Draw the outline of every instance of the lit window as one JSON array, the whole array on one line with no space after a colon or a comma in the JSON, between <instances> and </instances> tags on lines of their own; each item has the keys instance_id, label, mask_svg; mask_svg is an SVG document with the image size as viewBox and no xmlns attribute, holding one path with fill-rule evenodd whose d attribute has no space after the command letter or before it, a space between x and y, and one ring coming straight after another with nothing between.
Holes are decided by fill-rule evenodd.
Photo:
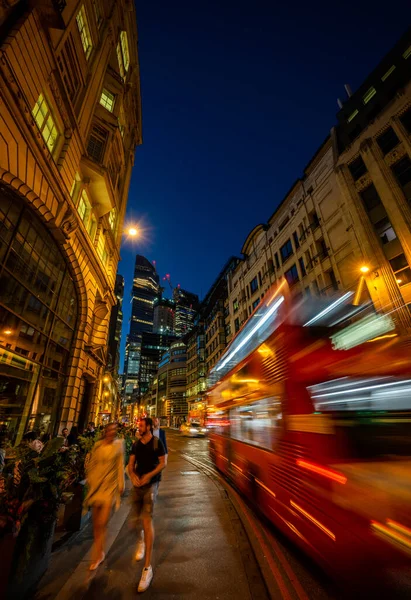
<instances>
[{"instance_id":1,"label":"lit window","mask_svg":"<svg viewBox=\"0 0 411 600\"><path fill-rule=\"evenodd\" d=\"M84 5L83 5L78 13L76 18L77 24L81 39L86 59L88 59L91 53L92 49L92 41L91 36Z\"/></svg>"},{"instance_id":2,"label":"lit window","mask_svg":"<svg viewBox=\"0 0 411 600\"><path fill-rule=\"evenodd\" d=\"M47 146L51 153L55 147L58 137L58 132L49 108L43 94L40 95L33 109L32 114Z\"/></svg>"},{"instance_id":3,"label":"lit window","mask_svg":"<svg viewBox=\"0 0 411 600\"><path fill-rule=\"evenodd\" d=\"M93 214L92 210L92 206L87 194L86 190L83 190L80 197L77 207L78 213L91 239L93 240L96 232L97 227L97 223L96 219Z\"/></svg>"},{"instance_id":4,"label":"lit window","mask_svg":"<svg viewBox=\"0 0 411 600\"><path fill-rule=\"evenodd\" d=\"M120 35L120 39L122 55L124 68L126 72L128 71L130 63L129 52L127 33L126 31L122 31Z\"/></svg>"},{"instance_id":5,"label":"lit window","mask_svg":"<svg viewBox=\"0 0 411 600\"><path fill-rule=\"evenodd\" d=\"M366 104L377 94L376 89L373 87L371 87L366 93L363 97L363 103Z\"/></svg>"},{"instance_id":6,"label":"lit window","mask_svg":"<svg viewBox=\"0 0 411 600\"><path fill-rule=\"evenodd\" d=\"M97 252L103 264L105 265L107 260L107 253L105 247L105 238L102 232L101 232L99 236L97 247Z\"/></svg>"},{"instance_id":7,"label":"lit window","mask_svg":"<svg viewBox=\"0 0 411 600\"><path fill-rule=\"evenodd\" d=\"M120 42L119 42L116 47L117 59L118 59L119 69L121 77L124 77L125 75L125 70L124 68L122 55L121 46Z\"/></svg>"},{"instance_id":8,"label":"lit window","mask_svg":"<svg viewBox=\"0 0 411 600\"><path fill-rule=\"evenodd\" d=\"M110 92L107 89L103 88L102 93L100 99L100 104L110 112L113 112L115 101L115 95Z\"/></svg>"},{"instance_id":9,"label":"lit window","mask_svg":"<svg viewBox=\"0 0 411 600\"><path fill-rule=\"evenodd\" d=\"M392 65L388 71L382 76L381 80L384 82L388 79L388 78L394 71L396 67L394 66L396 65Z\"/></svg>"},{"instance_id":10,"label":"lit window","mask_svg":"<svg viewBox=\"0 0 411 600\"><path fill-rule=\"evenodd\" d=\"M400 254L393 259L389 260L390 264L395 276L397 283L400 287L409 283L411 283L411 270L406 259L404 254Z\"/></svg>"},{"instance_id":11,"label":"lit window","mask_svg":"<svg viewBox=\"0 0 411 600\"><path fill-rule=\"evenodd\" d=\"M112 209L109 214L109 223L112 230L116 229L115 228L116 222L116 210L114 209Z\"/></svg>"},{"instance_id":12,"label":"lit window","mask_svg":"<svg viewBox=\"0 0 411 600\"><path fill-rule=\"evenodd\" d=\"M70 192L70 197L73 197L76 187L77 183L77 180L75 179L74 178L73 182Z\"/></svg>"},{"instance_id":13,"label":"lit window","mask_svg":"<svg viewBox=\"0 0 411 600\"><path fill-rule=\"evenodd\" d=\"M411 47L410 45L404 53L403 52L403 56L406 60L407 59L411 56Z\"/></svg>"},{"instance_id":14,"label":"lit window","mask_svg":"<svg viewBox=\"0 0 411 600\"><path fill-rule=\"evenodd\" d=\"M352 114L348 117L347 122L350 123L359 113L358 109L354 110Z\"/></svg>"}]
</instances>

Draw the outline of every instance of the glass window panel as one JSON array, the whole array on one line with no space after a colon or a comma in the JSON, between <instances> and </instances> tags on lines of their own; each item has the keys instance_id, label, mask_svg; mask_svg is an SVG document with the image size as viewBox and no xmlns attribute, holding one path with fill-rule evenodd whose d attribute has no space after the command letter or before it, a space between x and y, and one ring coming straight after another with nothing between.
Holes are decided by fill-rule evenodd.
<instances>
[{"instance_id":1,"label":"glass window panel","mask_svg":"<svg viewBox=\"0 0 411 600\"><path fill-rule=\"evenodd\" d=\"M92 49L92 42L86 13L84 5L82 5L78 14L76 18L77 24L81 39L86 59L88 59L91 53Z\"/></svg>"},{"instance_id":2,"label":"glass window panel","mask_svg":"<svg viewBox=\"0 0 411 600\"><path fill-rule=\"evenodd\" d=\"M20 315L27 321L34 325L38 329L45 332L48 327L47 319L49 312L46 306L42 303L36 297L29 293L30 292L5 271L0 279L0 303L9 308L16 313Z\"/></svg>"},{"instance_id":3,"label":"glass window panel","mask_svg":"<svg viewBox=\"0 0 411 600\"><path fill-rule=\"evenodd\" d=\"M69 274L65 260L49 232L28 208L23 208L23 203L16 197L10 198L0 187L0 233L6 231L9 241L21 215L18 230L15 234L6 265L12 272L4 271L0 281L0 425L11 431L11 440L19 442L28 423L35 428L41 425L46 415L50 424L50 411L60 399L77 318L77 300L74 284ZM39 381L39 362L47 366ZM47 335L53 322L52 341L48 341ZM0 244L0 261L4 259L5 252ZM52 307L58 312L62 320L52 315ZM41 104L37 109L40 114ZM1 235L3 241L7 236Z\"/></svg>"},{"instance_id":4,"label":"glass window panel","mask_svg":"<svg viewBox=\"0 0 411 600\"><path fill-rule=\"evenodd\" d=\"M403 268L408 267L408 264L406 258L404 254L400 254L394 258L389 261L394 272L395 272Z\"/></svg>"},{"instance_id":5,"label":"glass window panel","mask_svg":"<svg viewBox=\"0 0 411 600\"><path fill-rule=\"evenodd\" d=\"M62 321L56 317L54 324L52 329L51 336L55 342L61 346L66 349L70 349L70 345L73 338L73 330L66 324Z\"/></svg>"},{"instance_id":6,"label":"glass window panel","mask_svg":"<svg viewBox=\"0 0 411 600\"><path fill-rule=\"evenodd\" d=\"M42 94L41 93L36 104L32 111L33 116L40 131L50 151L52 151L56 143L58 136L58 132L56 127L48 105Z\"/></svg>"},{"instance_id":7,"label":"glass window panel","mask_svg":"<svg viewBox=\"0 0 411 600\"><path fill-rule=\"evenodd\" d=\"M100 100L100 104L110 112L113 112L115 102L115 98L114 94L113 94L106 89L104 88L101 95Z\"/></svg>"},{"instance_id":8,"label":"glass window panel","mask_svg":"<svg viewBox=\"0 0 411 600\"><path fill-rule=\"evenodd\" d=\"M240 406L235 408L230 411L230 415L231 437L248 443L266 448L271 449L275 440L279 433L282 423L281 401L277 398L272 397L259 400L249 405Z\"/></svg>"},{"instance_id":9,"label":"glass window panel","mask_svg":"<svg viewBox=\"0 0 411 600\"><path fill-rule=\"evenodd\" d=\"M129 53L128 40L126 31L122 31L120 35L121 48L123 61L124 68L126 72L128 71L130 62Z\"/></svg>"}]
</instances>

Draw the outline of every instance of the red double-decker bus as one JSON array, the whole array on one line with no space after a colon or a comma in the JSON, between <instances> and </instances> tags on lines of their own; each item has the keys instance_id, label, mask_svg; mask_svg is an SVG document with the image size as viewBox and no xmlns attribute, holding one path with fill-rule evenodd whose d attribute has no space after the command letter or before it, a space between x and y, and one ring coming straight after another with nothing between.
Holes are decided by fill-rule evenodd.
<instances>
[{"instance_id":1,"label":"red double-decker bus","mask_svg":"<svg viewBox=\"0 0 411 600\"><path fill-rule=\"evenodd\" d=\"M211 371L208 392L208 422L211 456L217 468L280 529L330 572L337 576L370 573L385 566L402 565L411 559L411 343L397 335L391 316L377 314L371 306L352 306L353 294L348 293L326 301L317 300L292 305L286 298L281 286L267 295Z\"/></svg>"}]
</instances>

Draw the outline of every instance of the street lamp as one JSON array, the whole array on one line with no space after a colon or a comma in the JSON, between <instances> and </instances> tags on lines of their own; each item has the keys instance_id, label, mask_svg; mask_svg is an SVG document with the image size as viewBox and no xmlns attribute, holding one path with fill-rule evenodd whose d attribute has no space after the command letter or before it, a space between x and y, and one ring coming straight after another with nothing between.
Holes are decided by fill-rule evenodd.
<instances>
[{"instance_id":1,"label":"street lamp","mask_svg":"<svg viewBox=\"0 0 411 600\"><path fill-rule=\"evenodd\" d=\"M370 268L366 265L362 265L359 270L361 274L357 287L353 301L353 306L357 306L359 305L363 289L364 288L365 276L370 270Z\"/></svg>"},{"instance_id":2,"label":"street lamp","mask_svg":"<svg viewBox=\"0 0 411 600\"><path fill-rule=\"evenodd\" d=\"M135 227L130 227L127 231L128 235L132 237L136 237L138 234L138 229Z\"/></svg>"}]
</instances>

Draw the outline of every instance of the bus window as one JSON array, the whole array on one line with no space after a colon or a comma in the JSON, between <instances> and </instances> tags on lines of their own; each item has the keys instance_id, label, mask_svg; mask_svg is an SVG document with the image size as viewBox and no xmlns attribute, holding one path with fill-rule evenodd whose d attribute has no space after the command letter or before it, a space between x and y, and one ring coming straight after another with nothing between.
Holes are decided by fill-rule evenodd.
<instances>
[{"instance_id":1,"label":"bus window","mask_svg":"<svg viewBox=\"0 0 411 600\"><path fill-rule=\"evenodd\" d=\"M230 424L229 420L228 411L220 410L209 414L207 420L207 428L217 434L227 436L229 433L229 428Z\"/></svg>"},{"instance_id":2,"label":"bus window","mask_svg":"<svg viewBox=\"0 0 411 600\"><path fill-rule=\"evenodd\" d=\"M275 441L282 423L281 403L278 398L270 397L253 402L248 405L244 405L233 408L230 412L231 437L238 440L265 448L271 449Z\"/></svg>"},{"instance_id":3,"label":"bus window","mask_svg":"<svg viewBox=\"0 0 411 600\"><path fill-rule=\"evenodd\" d=\"M356 378L344 377L308 387L316 412L329 415L333 420L337 435L344 437L351 456L360 459L377 459L411 456L411 380L389 377L380 377Z\"/></svg>"}]
</instances>

